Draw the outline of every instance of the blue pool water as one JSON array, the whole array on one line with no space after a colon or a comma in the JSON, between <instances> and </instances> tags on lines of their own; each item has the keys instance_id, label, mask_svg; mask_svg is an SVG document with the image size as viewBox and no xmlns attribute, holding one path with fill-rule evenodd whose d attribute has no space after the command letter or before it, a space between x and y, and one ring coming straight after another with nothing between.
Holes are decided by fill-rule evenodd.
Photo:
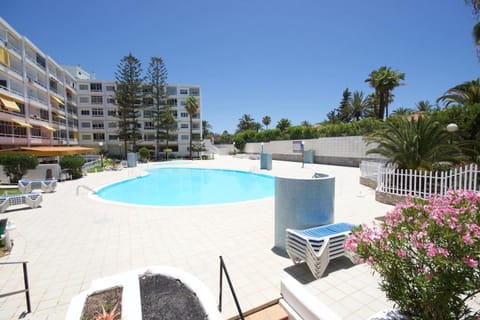
<instances>
[{"instance_id":1,"label":"blue pool water","mask_svg":"<svg viewBox=\"0 0 480 320\"><path fill-rule=\"evenodd\" d=\"M185 206L219 204L259 199L274 196L274 178L270 176L240 171L212 169L182 168L160 168L149 171L149 175L116 183L105 187L97 191L96 195L106 200L140 205L175 206Z\"/></svg>"}]
</instances>

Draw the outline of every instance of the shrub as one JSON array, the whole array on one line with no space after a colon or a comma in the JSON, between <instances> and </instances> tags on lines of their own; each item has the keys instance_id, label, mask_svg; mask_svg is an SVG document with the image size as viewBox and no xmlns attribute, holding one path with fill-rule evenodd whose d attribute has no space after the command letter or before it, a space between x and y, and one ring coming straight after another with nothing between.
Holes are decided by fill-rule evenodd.
<instances>
[{"instance_id":1,"label":"shrub","mask_svg":"<svg viewBox=\"0 0 480 320\"><path fill-rule=\"evenodd\" d=\"M3 155L0 155L0 163L3 167L5 174L9 177L11 182L15 183L22 179L23 175L30 169L35 169L38 165L38 158L32 155L20 155L7 154Z\"/></svg>"},{"instance_id":2,"label":"shrub","mask_svg":"<svg viewBox=\"0 0 480 320\"><path fill-rule=\"evenodd\" d=\"M77 179L81 177L82 177L82 167L85 163L85 161L83 157L76 155L67 155L69 156L64 156L60 159L59 164L60 165L62 169L66 169L72 177L73 179Z\"/></svg>"},{"instance_id":3,"label":"shrub","mask_svg":"<svg viewBox=\"0 0 480 320\"><path fill-rule=\"evenodd\" d=\"M141 160L146 161L148 161L150 154L150 150L148 148L144 147L143 147L139 149L139 155L141 159Z\"/></svg>"},{"instance_id":4,"label":"shrub","mask_svg":"<svg viewBox=\"0 0 480 320\"><path fill-rule=\"evenodd\" d=\"M393 301L402 313L410 319L479 319L480 311L472 312L467 305L467 301L480 292L480 272L478 266L480 258L480 194L463 191L451 191L448 195L432 197L427 199L410 198L405 203L397 205L393 211L387 214L384 221L371 227L360 226L347 241L345 246L362 260L370 264L381 276L380 287L385 291L388 298Z\"/></svg>"}]
</instances>

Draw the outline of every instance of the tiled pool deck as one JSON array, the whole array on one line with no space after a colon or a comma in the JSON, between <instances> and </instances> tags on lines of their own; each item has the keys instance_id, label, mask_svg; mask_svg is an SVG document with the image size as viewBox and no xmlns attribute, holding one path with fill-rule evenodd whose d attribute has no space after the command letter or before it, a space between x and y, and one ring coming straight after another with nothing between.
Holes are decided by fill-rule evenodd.
<instances>
[{"instance_id":1,"label":"tiled pool deck","mask_svg":"<svg viewBox=\"0 0 480 320\"><path fill-rule=\"evenodd\" d=\"M33 313L26 319L64 319L71 297L90 287L91 280L150 265L167 265L182 269L193 274L206 284L217 300L219 277L219 255L223 256L244 311L279 297L281 278L292 276L304 285L306 289L344 319L363 319L390 306L380 290L370 268L365 265L352 266L346 259L339 259L331 264L322 279L314 280L305 264L295 265L288 258L275 254L272 250L274 242L274 198L249 202L214 206L165 208L137 207L105 203L91 198L85 188L76 189L81 185L96 188L115 181L140 175L143 168L153 167L151 163L134 168L90 174L82 179L60 183L55 193L45 194L41 208L9 211L0 215L15 222L17 229L11 232L14 246L10 255L0 258L0 262L28 260L28 265ZM302 168L300 163L274 161L272 171L259 170L260 161L221 156L212 161L193 161L190 165L195 167L226 168L260 172L267 174L310 178L314 172L323 172L336 176L335 220L356 223L369 222L393 208L374 201L374 191L359 184L360 169L354 168L309 164ZM21 266L0 266L0 293L22 289L23 281ZM0 319L17 319L26 310L24 294L0 299ZM224 283L223 314L226 319L236 314L232 297Z\"/></svg>"}]
</instances>

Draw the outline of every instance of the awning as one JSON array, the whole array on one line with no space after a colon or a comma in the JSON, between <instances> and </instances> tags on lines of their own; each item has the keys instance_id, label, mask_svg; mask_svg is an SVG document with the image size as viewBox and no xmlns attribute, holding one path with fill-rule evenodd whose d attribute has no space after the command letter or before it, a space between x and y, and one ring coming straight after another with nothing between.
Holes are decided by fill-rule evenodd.
<instances>
[{"instance_id":1,"label":"awning","mask_svg":"<svg viewBox=\"0 0 480 320\"><path fill-rule=\"evenodd\" d=\"M28 154L38 156L42 156L46 157L51 156L58 156L80 154L91 153L95 153L99 152L96 149L92 148L78 146L74 146L56 147L42 146L44 147L19 147L11 149L0 150L0 154Z\"/></svg>"},{"instance_id":2,"label":"awning","mask_svg":"<svg viewBox=\"0 0 480 320\"><path fill-rule=\"evenodd\" d=\"M19 112L21 111L19 107L15 102L15 101L8 99L4 97L0 97L0 100L4 107L12 111Z\"/></svg>"},{"instance_id":3,"label":"awning","mask_svg":"<svg viewBox=\"0 0 480 320\"><path fill-rule=\"evenodd\" d=\"M23 127L33 128L31 127L34 127L30 124L19 120L11 120L15 123Z\"/></svg>"},{"instance_id":4,"label":"awning","mask_svg":"<svg viewBox=\"0 0 480 320\"><path fill-rule=\"evenodd\" d=\"M63 105L64 103L61 99L53 95L51 95L51 98L58 103Z\"/></svg>"},{"instance_id":5,"label":"awning","mask_svg":"<svg viewBox=\"0 0 480 320\"><path fill-rule=\"evenodd\" d=\"M66 120L66 119L63 115L57 114L57 116L56 114L57 118L61 119Z\"/></svg>"},{"instance_id":6,"label":"awning","mask_svg":"<svg viewBox=\"0 0 480 320\"><path fill-rule=\"evenodd\" d=\"M7 49L0 47L0 64L2 64L8 67L10 67L10 61L8 51Z\"/></svg>"},{"instance_id":7,"label":"awning","mask_svg":"<svg viewBox=\"0 0 480 320\"><path fill-rule=\"evenodd\" d=\"M48 125L42 124L41 126L48 130L52 131L56 131L57 130L52 127Z\"/></svg>"}]
</instances>

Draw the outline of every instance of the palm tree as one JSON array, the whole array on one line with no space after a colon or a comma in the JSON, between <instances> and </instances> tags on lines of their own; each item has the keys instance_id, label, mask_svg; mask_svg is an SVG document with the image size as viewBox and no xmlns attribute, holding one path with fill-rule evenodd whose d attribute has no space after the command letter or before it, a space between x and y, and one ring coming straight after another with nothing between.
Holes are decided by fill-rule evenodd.
<instances>
[{"instance_id":1,"label":"palm tree","mask_svg":"<svg viewBox=\"0 0 480 320\"><path fill-rule=\"evenodd\" d=\"M202 136L204 140L210 133L210 129L212 129L212 127L208 121L204 120L202 120Z\"/></svg>"},{"instance_id":2,"label":"palm tree","mask_svg":"<svg viewBox=\"0 0 480 320\"><path fill-rule=\"evenodd\" d=\"M291 126L291 121L289 119L283 118L279 120L276 126L276 128L280 130L282 132L286 130L287 128Z\"/></svg>"},{"instance_id":3,"label":"palm tree","mask_svg":"<svg viewBox=\"0 0 480 320\"><path fill-rule=\"evenodd\" d=\"M420 169L431 170L434 164L442 162L449 162L456 163L464 159L458 146L450 143L450 137L449 133L442 125L428 117L421 117L416 120L409 120L404 117L393 117L385 122L384 126L381 130L377 131L366 137L367 144L379 144L375 147L367 151L367 154L379 154L388 158L391 163L397 164L400 169Z\"/></svg>"},{"instance_id":4,"label":"palm tree","mask_svg":"<svg viewBox=\"0 0 480 320\"><path fill-rule=\"evenodd\" d=\"M186 99L185 104L185 108L189 115L190 123L190 142L189 149L190 157L192 160L192 144L193 124L193 116L198 112L199 106L199 102L197 98L193 96L191 96Z\"/></svg>"},{"instance_id":5,"label":"palm tree","mask_svg":"<svg viewBox=\"0 0 480 320\"><path fill-rule=\"evenodd\" d=\"M427 100L421 100L415 104L416 108L416 111L421 112L425 112L427 113L432 111L434 106Z\"/></svg>"},{"instance_id":6,"label":"palm tree","mask_svg":"<svg viewBox=\"0 0 480 320\"><path fill-rule=\"evenodd\" d=\"M437 99L437 102L441 101L446 102L444 106L449 106L450 104L455 103L463 105L471 105L480 102L480 78L475 79L477 80L468 81L449 89L444 95Z\"/></svg>"},{"instance_id":7,"label":"palm tree","mask_svg":"<svg viewBox=\"0 0 480 320\"><path fill-rule=\"evenodd\" d=\"M261 126L260 123L256 122L255 121L249 114L245 114L239 119L239 123L237 126L237 132L239 132L249 130L257 131L258 132Z\"/></svg>"},{"instance_id":8,"label":"palm tree","mask_svg":"<svg viewBox=\"0 0 480 320\"><path fill-rule=\"evenodd\" d=\"M403 107L402 107L395 109L392 113L392 115L401 116L405 116L409 115L413 112L412 109Z\"/></svg>"},{"instance_id":9,"label":"palm tree","mask_svg":"<svg viewBox=\"0 0 480 320\"><path fill-rule=\"evenodd\" d=\"M355 91L353 94L353 97L350 102L350 106L351 114L352 118L358 121L359 120L365 116L367 109L368 105L368 101L363 96L363 92L359 91Z\"/></svg>"},{"instance_id":10,"label":"palm tree","mask_svg":"<svg viewBox=\"0 0 480 320\"><path fill-rule=\"evenodd\" d=\"M377 117L383 120L385 116L388 117L388 107L392 94L393 89L404 84L400 82L404 80L405 74L394 70L389 67L383 66L376 70L372 71L369 76L365 81L365 82L369 83L371 87L375 89L375 92L378 98L378 110Z\"/></svg>"},{"instance_id":11,"label":"palm tree","mask_svg":"<svg viewBox=\"0 0 480 320\"><path fill-rule=\"evenodd\" d=\"M267 130L269 125L270 125L271 121L271 117L269 116L265 116L262 118L262 122L265 126Z\"/></svg>"},{"instance_id":12,"label":"palm tree","mask_svg":"<svg viewBox=\"0 0 480 320\"><path fill-rule=\"evenodd\" d=\"M302 121L300 125L303 127L311 127L312 125L311 123L306 120Z\"/></svg>"}]
</instances>

